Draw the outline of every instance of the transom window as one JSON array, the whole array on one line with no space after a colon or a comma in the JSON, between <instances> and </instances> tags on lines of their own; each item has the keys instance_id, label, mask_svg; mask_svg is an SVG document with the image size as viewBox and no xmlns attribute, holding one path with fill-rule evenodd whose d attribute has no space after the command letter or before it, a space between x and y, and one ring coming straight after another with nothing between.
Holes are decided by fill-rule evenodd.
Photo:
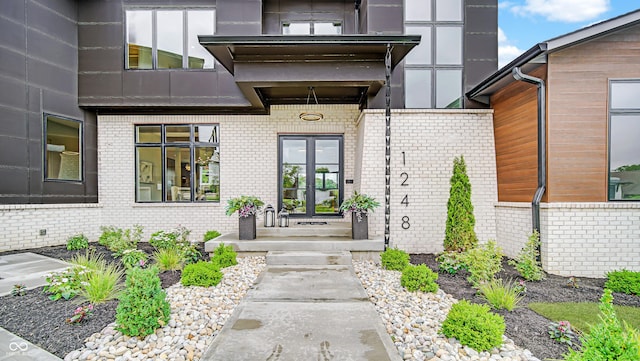
<instances>
[{"instance_id":1,"label":"transom window","mask_svg":"<svg viewBox=\"0 0 640 361\"><path fill-rule=\"evenodd\" d=\"M126 69L165 69L176 68L199 69L210 69L214 67L213 57L199 43L197 35L211 35L215 33L215 10L192 9L190 10L132 10L126 11Z\"/></svg>"},{"instance_id":2,"label":"transom window","mask_svg":"<svg viewBox=\"0 0 640 361\"><path fill-rule=\"evenodd\" d=\"M220 163L219 140L219 124L176 124L174 125L139 125L135 127L136 140L136 202L219 202L220 196L219 189Z\"/></svg>"},{"instance_id":3,"label":"transom window","mask_svg":"<svg viewBox=\"0 0 640 361\"><path fill-rule=\"evenodd\" d=\"M608 200L629 200L640 201L640 142L637 141L640 137L640 98L636 95L640 93L640 79L638 80L618 80L610 82L610 99L609 154L609 177Z\"/></svg>"},{"instance_id":4,"label":"transom window","mask_svg":"<svg viewBox=\"0 0 640 361\"><path fill-rule=\"evenodd\" d=\"M340 22L287 22L282 24L282 31L283 35L338 35L342 34L342 26Z\"/></svg>"},{"instance_id":5,"label":"transom window","mask_svg":"<svg viewBox=\"0 0 640 361\"><path fill-rule=\"evenodd\" d=\"M45 138L44 147L45 179L51 180L82 181L83 168L82 149L82 122L50 114L44 114L44 128Z\"/></svg>"}]
</instances>

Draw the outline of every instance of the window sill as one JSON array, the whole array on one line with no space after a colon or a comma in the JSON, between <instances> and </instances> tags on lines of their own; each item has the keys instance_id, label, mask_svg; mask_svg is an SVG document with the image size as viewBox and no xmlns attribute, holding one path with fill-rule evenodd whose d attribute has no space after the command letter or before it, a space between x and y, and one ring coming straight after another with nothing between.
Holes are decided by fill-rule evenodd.
<instances>
[{"instance_id":1,"label":"window sill","mask_svg":"<svg viewBox=\"0 0 640 361\"><path fill-rule=\"evenodd\" d=\"M159 202L136 202L131 206L134 208L156 208L179 207L220 207L222 203L218 202L163 202L165 203Z\"/></svg>"}]
</instances>

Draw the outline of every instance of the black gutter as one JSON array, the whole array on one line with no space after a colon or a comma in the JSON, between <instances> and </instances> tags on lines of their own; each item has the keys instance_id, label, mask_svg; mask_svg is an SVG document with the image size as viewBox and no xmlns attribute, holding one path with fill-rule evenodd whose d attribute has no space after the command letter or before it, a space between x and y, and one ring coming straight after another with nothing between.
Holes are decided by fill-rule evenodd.
<instances>
[{"instance_id":1,"label":"black gutter","mask_svg":"<svg viewBox=\"0 0 640 361\"><path fill-rule=\"evenodd\" d=\"M546 106L545 89L545 85L544 80L522 73L519 67L513 67L512 74L516 80L526 82L537 86L537 106L538 138L538 185L532 201L532 225L533 231L540 233L540 203L546 189L546 117L545 110ZM540 249L538 249L538 261L540 256Z\"/></svg>"}]
</instances>

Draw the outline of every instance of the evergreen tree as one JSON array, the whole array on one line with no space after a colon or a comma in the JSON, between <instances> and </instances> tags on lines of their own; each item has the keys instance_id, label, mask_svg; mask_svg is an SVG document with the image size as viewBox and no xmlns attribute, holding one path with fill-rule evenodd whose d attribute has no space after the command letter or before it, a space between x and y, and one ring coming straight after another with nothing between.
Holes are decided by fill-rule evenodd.
<instances>
[{"instance_id":1,"label":"evergreen tree","mask_svg":"<svg viewBox=\"0 0 640 361\"><path fill-rule=\"evenodd\" d=\"M447 217L444 244L445 251L463 252L476 246L478 242L476 234L474 230L475 222L475 218L473 214L473 206L471 202L471 185L468 177L466 173L466 165L463 156L459 158L455 158L453 162L453 174L450 181L451 186L449 199L447 205Z\"/></svg>"}]
</instances>

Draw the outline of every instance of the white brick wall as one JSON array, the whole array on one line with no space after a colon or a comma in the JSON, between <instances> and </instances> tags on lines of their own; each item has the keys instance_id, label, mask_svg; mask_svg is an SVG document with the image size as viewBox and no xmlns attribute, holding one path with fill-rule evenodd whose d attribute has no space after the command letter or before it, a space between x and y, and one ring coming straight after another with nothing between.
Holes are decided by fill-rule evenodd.
<instances>
[{"instance_id":1,"label":"white brick wall","mask_svg":"<svg viewBox=\"0 0 640 361\"><path fill-rule=\"evenodd\" d=\"M515 258L524 246L532 232L532 212L530 203L520 202L500 202L496 204L496 225L497 241L507 257L511 258Z\"/></svg>"},{"instance_id":2,"label":"white brick wall","mask_svg":"<svg viewBox=\"0 0 640 361\"><path fill-rule=\"evenodd\" d=\"M557 203L541 204L541 236L546 247L543 246L543 257L545 269L551 273L566 276L595 277L604 277L607 271L624 268L635 271L640 271L640 203Z\"/></svg>"},{"instance_id":3,"label":"white brick wall","mask_svg":"<svg viewBox=\"0 0 640 361\"><path fill-rule=\"evenodd\" d=\"M392 114L391 147L391 244L412 253L442 252L446 218L446 206L448 198L454 157L464 155L472 188L472 200L476 222L476 232L481 242L496 238L496 225L494 205L497 200L496 171L491 110L394 110ZM383 110L365 110L359 123L359 138L362 148L361 173L356 178L363 192L384 201L385 143L385 122ZM380 208L373 216L377 225L373 235L384 235L384 209ZM409 229L402 229L403 217L408 217ZM408 174L407 186L402 186L403 172ZM409 206L401 204L404 195L408 195ZM405 165L403 161L402 152L405 152Z\"/></svg>"}]
</instances>

